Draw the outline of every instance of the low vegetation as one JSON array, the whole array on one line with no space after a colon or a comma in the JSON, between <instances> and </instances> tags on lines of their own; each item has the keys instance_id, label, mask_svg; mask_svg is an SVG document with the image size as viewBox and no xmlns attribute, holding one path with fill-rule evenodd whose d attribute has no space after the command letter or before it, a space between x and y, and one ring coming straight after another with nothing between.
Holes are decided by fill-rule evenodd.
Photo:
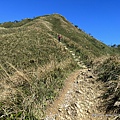
<instances>
[{"instance_id":1,"label":"low vegetation","mask_svg":"<svg viewBox=\"0 0 120 120\"><path fill-rule=\"evenodd\" d=\"M115 48L109 47L97 40L93 37L87 34L77 27L73 25L62 16L57 14L47 15L39 17L36 17L32 19L24 19L20 21L8 22L0 24L0 85L0 119L5 120L23 119L26 120L32 119L34 120L41 119L45 116L45 112L46 106L53 102L55 97L59 95L58 93L62 88L64 84L64 81L69 74L73 71L79 68L73 57L69 51L73 51L80 61L84 61L86 65L90 66L94 58L99 57L104 55L108 56L120 53ZM117 81L112 78L118 79L120 65L116 62L113 66L111 62L111 67L106 66L105 69L102 65L101 69L103 68L105 77L106 78L104 82L110 81L111 77L115 82ZM58 42L57 37L58 33L62 35L61 44ZM119 89L116 90L113 96L119 94ZM68 50L64 49L64 45L67 46ZM105 71L110 72L109 75L111 76L107 76L108 73L105 73ZM99 74L101 79L105 78ZM118 107L115 111L119 111ZM111 100L113 98L110 96Z\"/></svg>"},{"instance_id":2,"label":"low vegetation","mask_svg":"<svg viewBox=\"0 0 120 120\"><path fill-rule=\"evenodd\" d=\"M103 101L100 107L100 109L102 109L106 113L112 115L110 116L115 116L116 120L119 120L120 118L120 113L119 115L120 111L120 57L114 56L111 57L107 59L101 64L99 65L97 69L98 75L99 76L98 80L102 81L104 84L104 92L101 96L101 98Z\"/></svg>"},{"instance_id":3,"label":"low vegetation","mask_svg":"<svg viewBox=\"0 0 120 120\"><path fill-rule=\"evenodd\" d=\"M67 75L73 71L78 68L77 63L73 59L71 54L67 51L66 51L62 45L58 43L57 39L55 39L50 35L45 27L42 23L38 24L27 22L29 23L23 24L27 26L12 27L0 29L1 35L1 39L0 44L1 50L0 57L1 55L0 66L0 91L1 95L0 100L0 119L41 119L45 114L45 110L47 105L53 101L58 94L59 90L61 90L64 84L64 80L66 79Z\"/></svg>"}]
</instances>

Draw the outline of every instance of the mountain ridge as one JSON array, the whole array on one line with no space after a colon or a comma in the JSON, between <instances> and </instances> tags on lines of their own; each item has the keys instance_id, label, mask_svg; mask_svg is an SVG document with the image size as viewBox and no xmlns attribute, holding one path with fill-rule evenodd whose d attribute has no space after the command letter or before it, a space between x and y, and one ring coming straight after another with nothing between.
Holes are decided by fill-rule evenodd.
<instances>
[{"instance_id":1,"label":"mountain ridge","mask_svg":"<svg viewBox=\"0 0 120 120\"><path fill-rule=\"evenodd\" d=\"M104 56L108 57L111 55L116 55L117 53L116 49L112 48L97 40L91 36L87 34L77 27L76 27L68 21L62 16L58 14L51 14L53 15L48 15L37 17L33 19L24 19L19 22L7 22L0 25L1 29L0 30L0 57L1 55L0 64L0 79L1 81L0 86L0 91L1 95L0 102L1 109L0 110L0 118L10 119L17 119L21 118L28 119L26 118L33 119L40 119L45 116L45 110L48 105L57 97L59 92L63 87L66 77L70 75L74 71L80 69L84 66L93 67L94 59ZM58 34L61 34L62 36L61 42L58 41Z\"/></svg>"}]
</instances>

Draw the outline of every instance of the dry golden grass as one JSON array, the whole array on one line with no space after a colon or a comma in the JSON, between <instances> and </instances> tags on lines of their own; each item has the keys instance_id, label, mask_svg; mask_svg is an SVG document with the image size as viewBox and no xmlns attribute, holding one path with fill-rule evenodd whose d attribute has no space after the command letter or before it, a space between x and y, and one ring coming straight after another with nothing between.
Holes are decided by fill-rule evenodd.
<instances>
[{"instance_id":1,"label":"dry golden grass","mask_svg":"<svg viewBox=\"0 0 120 120\"><path fill-rule=\"evenodd\" d=\"M86 63L99 56L113 53L113 51L107 46L96 40L92 37L81 31L69 22L63 17L57 14L49 15L48 16L40 17L32 19L25 19L17 23L13 23L9 22L9 23L2 25L7 28L0 27L0 54L1 58L0 63L0 90L1 94L0 103L0 111L2 115L6 118L15 119L27 119L26 116L30 119L35 119L37 116L40 120L40 117L44 116L44 111L47 105L58 95L58 91L62 88L65 79L67 75L78 68L77 63L75 62L73 57L69 51L73 51L77 57L86 62ZM57 39L57 34L61 34L63 37L60 44ZM63 44L69 49L65 51Z\"/></svg>"}]
</instances>

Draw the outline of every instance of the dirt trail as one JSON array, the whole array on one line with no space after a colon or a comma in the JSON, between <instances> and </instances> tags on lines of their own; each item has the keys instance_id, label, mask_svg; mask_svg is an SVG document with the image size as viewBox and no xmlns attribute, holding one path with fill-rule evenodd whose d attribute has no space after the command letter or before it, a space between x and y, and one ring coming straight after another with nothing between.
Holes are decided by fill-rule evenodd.
<instances>
[{"instance_id":1,"label":"dirt trail","mask_svg":"<svg viewBox=\"0 0 120 120\"><path fill-rule=\"evenodd\" d=\"M97 108L100 103L98 96L99 97L102 91L102 85L100 82L96 82L96 76L93 74L91 69L84 68L77 71L76 71L70 75L66 81L63 91L61 91L59 96L47 110L47 115L45 119L46 120L112 120L112 118L110 118L110 116L105 115L97 109Z\"/></svg>"},{"instance_id":2,"label":"dirt trail","mask_svg":"<svg viewBox=\"0 0 120 120\"><path fill-rule=\"evenodd\" d=\"M80 63L73 52L71 51L70 51L75 61L78 61L78 65L82 67L81 69L74 72L68 77L65 83L64 87L62 91L60 91L59 97L49 106L46 112L47 115L45 119L43 120L114 120L105 114L98 110L99 103L100 105L100 100L98 97L101 95L103 87L102 83L96 81L97 77L93 72L93 70L89 68L85 67L85 65L80 64ZM67 50L68 50L66 47L64 48Z\"/></svg>"},{"instance_id":3,"label":"dirt trail","mask_svg":"<svg viewBox=\"0 0 120 120\"><path fill-rule=\"evenodd\" d=\"M58 99L57 97L56 99L53 104L52 104L48 107L47 112L46 110L47 115L55 114L59 112L57 110L59 109L59 105L63 104L64 100L65 100L66 96L65 96L68 91L70 91L73 86L72 84L75 82L76 78L79 74L80 70L78 70L76 71L71 74L70 75L65 81L65 83L63 89L60 91Z\"/></svg>"}]
</instances>

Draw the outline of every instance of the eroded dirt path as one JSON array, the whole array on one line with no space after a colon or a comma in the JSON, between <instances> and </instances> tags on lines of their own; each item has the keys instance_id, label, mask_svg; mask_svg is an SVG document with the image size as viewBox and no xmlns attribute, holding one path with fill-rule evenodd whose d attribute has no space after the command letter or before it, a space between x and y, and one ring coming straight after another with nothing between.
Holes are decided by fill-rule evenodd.
<instances>
[{"instance_id":1,"label":"eroded dirt path","mask_svg":"<svg viewBox=\"0 0 120 120\"><path fill-rule=\"evenodd\" d=\"M46 112L48 116L51 115L59 113L58 112L59 106L62 104L64 104L64 100L66 99L66 93L72 89L73 89L73 83L75 82L76 78L79 74L80 70L76 70L78 71L75 71L71 74L70 75L65 81L65 83L63 89L60 91L58 99L57 97L56 100L52 103L54 104L51 104L48 108Z\"/></svg>"},{"instance_id":2,"label":"eroded dirt path","mask_svg":"<svg viewBox=\"0 0 120 120\"><path fill-rule=\"evenodd\" d=\"M85 68L83 68L71 74L66 81L65 85L63 90L61 91L59 96L47 110L47 115L45 119L46 120L111 120L113 119L98 110L98 105L99 107L100 102L98 97L101 95L102 91L102 83L96 81L96 77L93 73L91 69Z\"/></svg>"},{"instance_id":3,"label":"eroded dirt path","mask_svg":"<svg viewBox=\"0 0 120 120\"><path fill-rule=\"evenodd\" d=\"M77 61L78 65L81 66L81 69L73 72L66 80L64 87L62 91L60 91L59 96L48 108L46 112L47 117L43 120L113 120L110 116L104 115L104 113L102 111L98 110L98 106L100 105L100 100L99 98L101 94L103 91L103 84L100 82L96 81L97 77L93 72L93 70L89 68L87 68L83 63L82 65L80 61L79 63L79 58L77 58L73 52L74 51L69 51L72 55L75 61ZM68 49L64 44L65 49L68 50Z\"/></svg>"}]
</instances>

